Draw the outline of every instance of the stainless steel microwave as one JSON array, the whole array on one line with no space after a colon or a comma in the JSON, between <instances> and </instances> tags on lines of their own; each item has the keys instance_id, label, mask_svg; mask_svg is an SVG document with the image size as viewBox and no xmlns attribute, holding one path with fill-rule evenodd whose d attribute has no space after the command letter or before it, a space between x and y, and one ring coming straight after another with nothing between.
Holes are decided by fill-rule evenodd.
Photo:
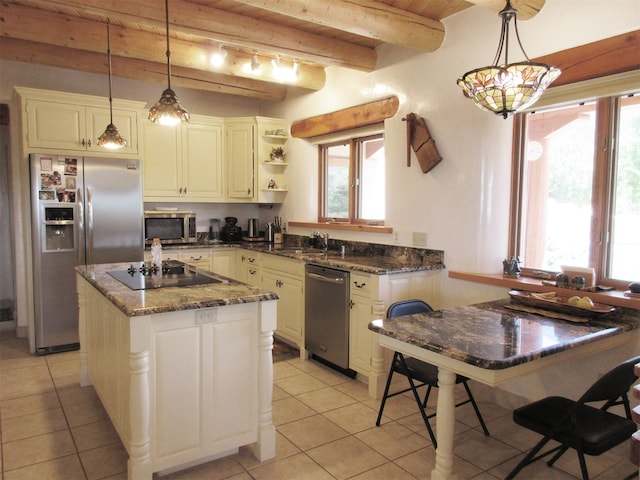
<instances>
[{"instance_id":1,"label":"stainless steel microwave","mask_svg":"<svg viewBox=\"0 0 640 480\"><path fill-rule=\"evenodd\" d=\"M170 211L148 210L144 212L144 226L145 244L149 246L154 238L159 238L162 244L182 244L197 243L196 216L195 212L185 211Z\"/></svg>"}]
</instances>

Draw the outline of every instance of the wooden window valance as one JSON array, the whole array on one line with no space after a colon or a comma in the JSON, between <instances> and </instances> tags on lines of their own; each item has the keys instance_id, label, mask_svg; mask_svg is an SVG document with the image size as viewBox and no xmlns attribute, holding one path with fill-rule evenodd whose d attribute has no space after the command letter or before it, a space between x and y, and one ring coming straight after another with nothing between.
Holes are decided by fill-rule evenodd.
<instances>
[{"instance_id":1,"label":"wooden window valance","mask_svg":"<svg viewBox=\"0 0 640 480\"><path fill-rule=\"evenodd\" d=\"M367 126L382 122L387 118L393 117L397 113L399 105L399 101L397 96L393 96L387 98L321 115L316 116L296 121L291 125L291 136L297 138L310 138Z\"/></svg>"}]
</instances>

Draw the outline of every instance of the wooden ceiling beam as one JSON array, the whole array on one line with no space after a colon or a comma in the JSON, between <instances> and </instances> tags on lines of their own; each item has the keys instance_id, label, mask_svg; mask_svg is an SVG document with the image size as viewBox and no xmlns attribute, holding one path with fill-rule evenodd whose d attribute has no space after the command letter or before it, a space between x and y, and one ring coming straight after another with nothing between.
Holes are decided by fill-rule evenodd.
<instances>
[{"instance_id":1,"label":"wooden ceiling beam","mask_svg":"<svg viewBox=\"0 0 640 480\"><path fill-rule=\"evenodd\" d=\"M106 53L98 53L9 38L0 38L0 59L45 65L107 75L107 60ZM283 101L286 97L286 87L278 84L228 76L216 73L181 67L172 67L171 87L181 87L226 94L269 100ZM136 59L119 57L112 55L112 74L116 76L166 85L167 79L166 64ZM149 102L154 103L158 98L149 98ZM161 94L159 88L157 95Z\"/></svg>"},{"instance_id":2,"label":"wooden ceiling beam","mask_svg":"<svg viewBox=\"0 0 640 480\"><path fill-rule=\"evenodd\" d=\"M198 36L213 41L226 43L266 54L268 52L318 64L340 66L370 72L376 67L377 55L374 49L308 32L295 28L279 25L215 8L216 1L201 0L197 3L184 0L172 0L169 7L170 27L172 34L179 33ZM34 0L30 2L36 6L44 3L61 7L72 7L78 11L109 17L113 23L138 24L141 28L150 27L164 31L165 27L165 12L157 0L137 0L133 2L125 2L119 0Z\"/></svg>"},{"instance_id":3,"label":"wooden ceiling beam","mask_svg":"<svg viewBox=\"0 0 640 480\"><path fill-rule=\"evenodd\" d=\"M511 0L511 4L517 11L517 20L527 20L532 18L539 13L544 6L546 0ZM466 0L467 2L499 12L505 8L506 4L506 0Z\"/></svg>"},{"instance_id":4,"label":"wooden ceiling beam","mask_svg":"<svg viewBox=\"0 0 640 480\"><path fill-rule=\"evenodd\" d=\"M431 52L437 50L444 40L444 26L441 22L372 0L321 0L236 0L237 2L275 12L302 20L337 29L384 42Z\"/></svg>"},{"instance_id":5,"label":"wooden ceiling beam","mask_svg":"<svg viewBox=\"0 0 640 480\"><path fill-rule=\"evenodd\" d=\"M106 52L106 27L104 23L36 9L8 4L3 13L3 20L0 24L0 35L5 38L11 38L54 45L99 53ZM172 66L203 70L202 71L256 80L252 74L244 69L245 64L252 62L250 56L227 51L226 63L214 71L209 62L210 54L218 48L175 38L171 38L171 60ZM166 61L166 36L116 25L111 25L111 50L114 55L144 60ZM326 76L323 68L304 64L299 64L296 86L317 90L324 86ZM268 59L262 58L262 64L269 63Z\"/></svg>"}]
</instances>

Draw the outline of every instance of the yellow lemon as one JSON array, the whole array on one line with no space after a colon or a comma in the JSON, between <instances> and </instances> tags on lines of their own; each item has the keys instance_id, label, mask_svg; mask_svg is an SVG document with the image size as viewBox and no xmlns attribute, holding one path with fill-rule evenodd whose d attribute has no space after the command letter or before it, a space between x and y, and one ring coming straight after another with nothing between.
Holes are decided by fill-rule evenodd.
<instances>
[{"instance_id":1,"label":"yellow lemon","mask_svg":"<svg viewBox=\"0 0 640 480\"><path fill-rule=\"evenodd\" d=\"M567 302L570 305L577 305L578 303L581 299L579 296L573 296L569 298Z\"/></svg>"},{"instance_id":2,"label":"yellow lemon","mask_svg":"<svg viewBox=\"0 0 640 480\"><path fill-rule=\"evenodd\" d=\"M594 303L593 302L590 298L585 296L586 297L583 297L578 301L577 306L584 308L589 308L589 309L594 307Z\"/></svg>"}]
</instances>

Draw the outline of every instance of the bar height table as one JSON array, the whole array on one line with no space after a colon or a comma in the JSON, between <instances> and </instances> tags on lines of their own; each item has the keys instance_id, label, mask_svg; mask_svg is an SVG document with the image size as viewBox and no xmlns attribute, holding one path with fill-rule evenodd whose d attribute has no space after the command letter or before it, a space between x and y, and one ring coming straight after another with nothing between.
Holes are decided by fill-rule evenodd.
<instances>
[{"instance_id":1,"label":"bar height table","mask_svg":"<svg viewBox=\"0 0 640 480\"><path fill-rule=\"evenodd\" d=\"M438 447L436 451L436 465L431 474L432 480L450 480L455 478L453 453L455 414L454 388L456 373L488 385L493 386L572 359L595 354L638 339L638 328L640 324L640 310L620 309L606 316L579 323L510 309L510 300L500 300L467 306L457 307L430 312L375 320L369 324L369 329L378 334L379 346L419 359L437 366L439 383L436 420ZM382 363L382 358L374 358L374 362Z\"/></svg>"}]
</instances>

